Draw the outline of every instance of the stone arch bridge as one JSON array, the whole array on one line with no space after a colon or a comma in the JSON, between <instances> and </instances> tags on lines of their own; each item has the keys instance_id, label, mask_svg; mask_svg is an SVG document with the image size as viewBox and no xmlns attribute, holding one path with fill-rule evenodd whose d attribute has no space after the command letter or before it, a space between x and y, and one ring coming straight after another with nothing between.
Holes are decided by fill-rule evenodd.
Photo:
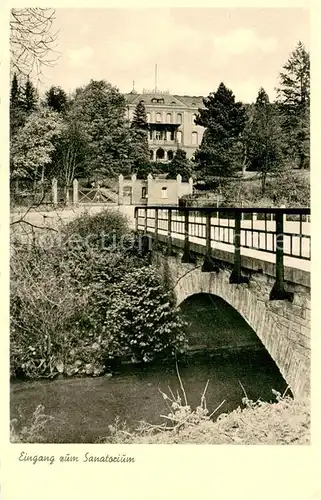
<instances>
[{"instance_id":1,"label":"stone arch bridge","mask_svg":"<svg viewBox=\"0 0 321 500\"><path fill-rule=\"evenodd\" d=\"M136 230L144 234L143 245L157 264L171 280L178 305L193 294L208 293L220 297L235 309L255 332L276 364L295 397L307 396L310 392L310 308L310 226L308 209L263 209L257 214L258 209L191 209L172 207L136 207Z\"/></svg>"}]
</instances>

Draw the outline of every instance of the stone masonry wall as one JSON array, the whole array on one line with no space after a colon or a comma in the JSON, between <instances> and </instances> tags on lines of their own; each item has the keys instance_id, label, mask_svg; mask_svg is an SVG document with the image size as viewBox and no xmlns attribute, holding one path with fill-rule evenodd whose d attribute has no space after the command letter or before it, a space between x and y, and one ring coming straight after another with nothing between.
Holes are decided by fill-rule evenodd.
<instances>
[{"instance_id":1,"label":"stone masonry wall","mask_svg":"<svg viewBox=\"0 0 321 500\"><path fill-rule=\"evenodd\" d=\"M286 300L278 301L269 301L269 294L275 281L273 277L258 273L253 273L250 278L249 284L229 284L229 278L232 268L227 264L218 272L205 273L201 271L203 257L198 258L196 264L181 264L181 253L175 256L167 257L156 257L159 264L170 277L177 301L177 305L181 304L187 297L197 293L211 293L222 298L239 312L256 333L278 367L282 375L290 387L295 397L299 397L310 393L310 311L311 307L310 296L310 289L306 286L286 282L287 290L295 292L293 303Z\"/></svg>"}]
</instances>

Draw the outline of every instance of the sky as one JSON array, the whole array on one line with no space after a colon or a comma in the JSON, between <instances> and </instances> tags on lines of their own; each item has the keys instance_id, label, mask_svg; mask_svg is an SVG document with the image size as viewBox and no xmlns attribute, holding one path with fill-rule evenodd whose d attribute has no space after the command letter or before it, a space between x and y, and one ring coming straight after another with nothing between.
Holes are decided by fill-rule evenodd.
<instances>
[{"instance_id":1,"label":"sky","mask_svg":"<svg viewBox=\"0 0 321 500\"><path fill-rule=\"evenodd\" d=\"M204 8L78 9L56 9L55 29L59 31L57 49L61 55L54 67L44 69L44 85L38 89L43 90L53 85L59 85L69 92L93 79L98 80L105 79L119 88L121 92L130 92L135 80L135 88L139 93L144 88L155 88L155 64L157 64L157 88L176 94L205 96L216 90L221 81L232 90L238 100L253 103L261 86L266 90L272 100L275 96L275 88L278 84L278 74L300 39L310 50L309 33L309 14L307 9L277 8Z\"/></svg>"}]
</instances>

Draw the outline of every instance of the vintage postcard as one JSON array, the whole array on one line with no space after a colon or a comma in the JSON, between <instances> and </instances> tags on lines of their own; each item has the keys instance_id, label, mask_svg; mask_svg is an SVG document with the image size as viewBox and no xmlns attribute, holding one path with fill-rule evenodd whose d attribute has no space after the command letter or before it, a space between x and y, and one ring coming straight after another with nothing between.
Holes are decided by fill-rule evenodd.
<instances>
[{"instance_id":1,"label":"vintage postcard","mask_svg":"<svg viewBox=\"0 0 321 500\"><path fill-rule=\"evenodd\" d=\"M101 495L129 499L193 498L199 493L221 498L321 499L321 487L316 470L318 459L318 400L316 327L311 328L311 174L313 153L311 135L313 88L317 87L316 65L310 73L315 18L308 3L264 6L220 5L40 5L32 5L17 4L3 9L3 37L1 105L4 124L2 185L5 207L3 246L4 347L3 351L4 437L1 484L4 500L16 498L95 498Z\"/></svg>"}]
</instances>

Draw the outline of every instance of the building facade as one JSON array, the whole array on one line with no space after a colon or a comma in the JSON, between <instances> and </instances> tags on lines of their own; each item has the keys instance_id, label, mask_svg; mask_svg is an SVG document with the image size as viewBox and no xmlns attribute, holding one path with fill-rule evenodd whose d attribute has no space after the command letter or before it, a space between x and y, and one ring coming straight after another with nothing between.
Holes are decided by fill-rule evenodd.
<instances>
[{"instance_id":1,"label":"building facade","mask_svg":"<svg viewBox=\"0 0 321 500\"><path fill-rule=\"evenodd\" d=\"M159 176L153 177L150 173L146 179L137 179L136 173L129 178L124 178L122 174L119 176L118 187L118 205L170 205L177 206L180 200L184 195L193 194L193 180L191 177L188 182L183 182L182 178L179 174L176 179L166 179L166 176Z\"/></svg>"},{"instance_id":2,"label":"building facade","mask_svg":"<svg viewBox=\"0 0 321 500\"><path fill-rule=\"evenodd\" d=\"M176 150L180 148L186 151L187 157L190 159L201 142L204 130L204 128L195 124L194 120L199 109L204 107L201 96L182 96L169 94L169 91L162 91L156 90L145 90L141 93L138 93L134 90L125 96L127 103L127 118L131 121L137 104L142 101L145 106L149 127L148 134L150 154L150 161L163 162L171 161Z\"/></svg>"}]
</instances>

